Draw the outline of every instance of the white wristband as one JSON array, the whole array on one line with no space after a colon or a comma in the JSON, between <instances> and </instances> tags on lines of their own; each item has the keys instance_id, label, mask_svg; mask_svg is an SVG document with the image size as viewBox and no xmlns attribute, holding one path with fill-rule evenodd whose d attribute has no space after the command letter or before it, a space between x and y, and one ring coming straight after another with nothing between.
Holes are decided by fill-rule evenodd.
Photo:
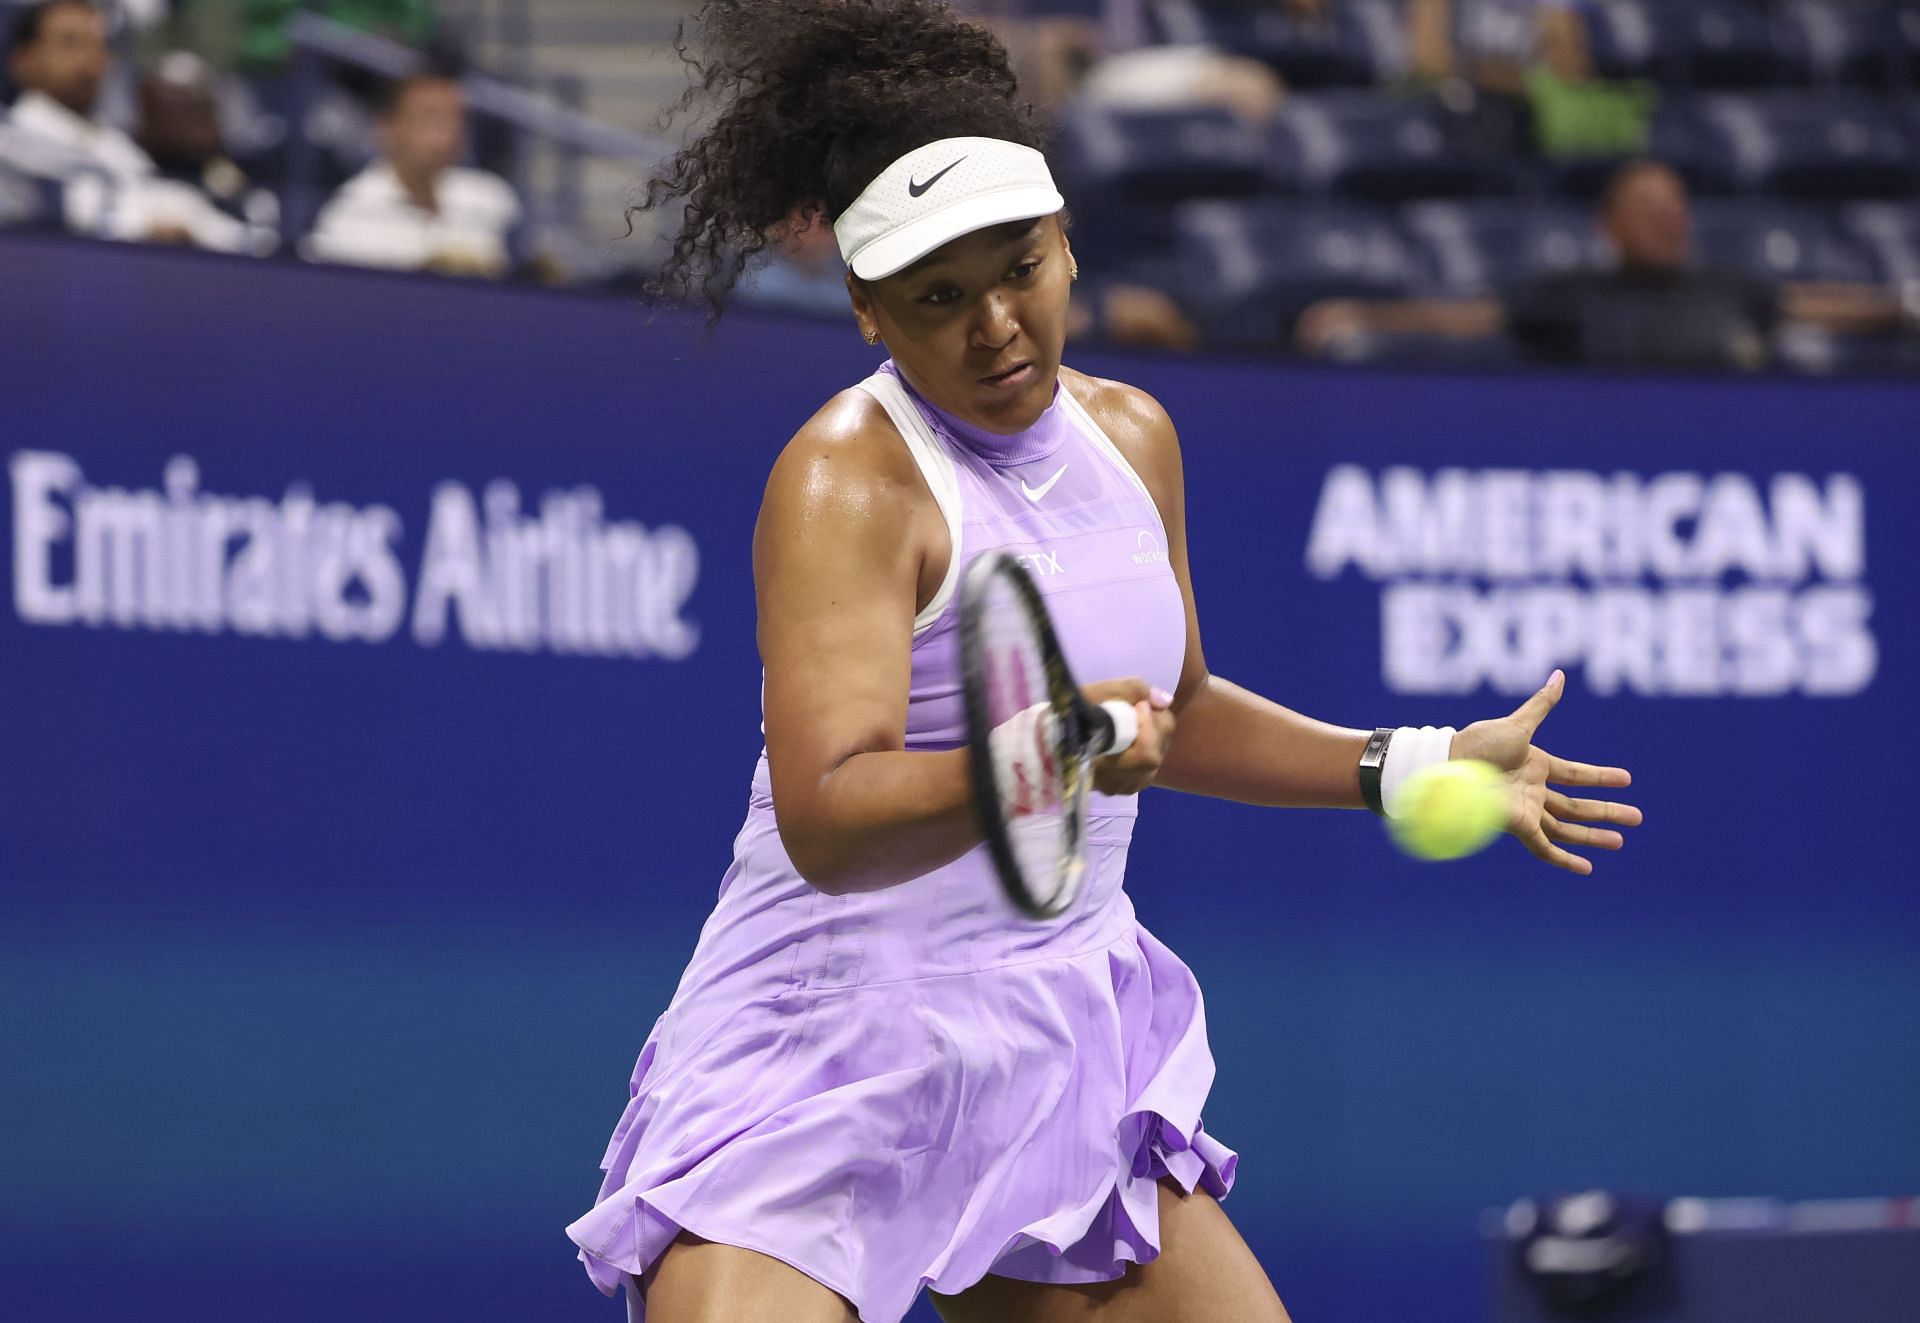
<instances>
[{"instance_id":1,"label":"white wristband","mask_svg":"<svg viewBox=\"0 0 1920 1323\"><path fill-rule=\"evenodd\" d=\"M1381 799L1385 815L1390 818L1400 816L1397 793L1406 780L1419 770L1448 760L1455 727L1398 727L1392 736L1380 774Z\"/></svg>"},{"instance_id":2,"label":"white wristband","mask_svg":"<svg viewBox=\"0 0 1920 1323\"><path fill-rule=\"evenodd\" d=\"M1107 700L1099 704L1114 723L1114 738L1112 744L1104 750L1102 756L1110 756L1125 752L1138 738L1139 725L1137 712L1133 704L1120 700Z\"/></svg>"}]
</instances>

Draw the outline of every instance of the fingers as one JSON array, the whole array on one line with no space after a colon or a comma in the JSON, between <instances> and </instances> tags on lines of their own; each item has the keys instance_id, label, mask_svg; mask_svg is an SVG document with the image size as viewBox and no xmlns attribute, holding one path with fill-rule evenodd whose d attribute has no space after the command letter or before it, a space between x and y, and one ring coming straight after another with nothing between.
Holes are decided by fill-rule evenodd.
<instances>
[{"instance_id":1,"label":"fingers","mask_svg":"<svg viewBox=\"0 0 1920 1323\"><path fill-rule=\"evenodd\" d=\"M1614 801L1574 798L1556 791L1548 790L1545 803L1548 811L1555 819L1600 822L1618 826L1639 826L1643 821L1643 813L1635 806Z\"/></svg>"},{"instance_id":2,"label":"fingers","mask_svg":"<svg viewBox=\"0 0 1920 1323\"><path fill-rule=\"evenodd\" d=\"M1530 736L1557 703L1564 692L1565 680L1564 671L1556 669L1543 686L1517 708L1513 714L1513 719L1520 722Z\"/></svg>"},{"instance_id":3,"label":"fingers","mask_svg":"<svg viewBox=\"0 0 1920 1323\"><path fill-rule=\"evenodd\" d=\"M1133 744L1121 752L1096 758L1093 763L1095 787L1106 794L1137 794L1152 783L1165 756L1175 725L1175 715L1166 708L1155 706L1154 691L1147 690L1146 694L1132 703L1139 730ZM1083 691L1090 699L1100 690L1108 690L1127 682L1110 681L1086 687Z\"/></svg>"},{"instance_id":4,"label":"fingers","mask_svg":"<svg viewBox=\"0 0 1920 1323\"><path fill-rule=\"evenodd\" d=\"M1624 844L1624 838L1619 832L1607 829L1563 822L1549 816L1544 818L1542 823L1545 833L1551 840L1564 845L1585 846L1618 851Z\"/></svg>"},{"instance_id":5,"label":"fingers","mask_svg":"<svg viewBox=\"0 0 1920 1323\"><path fill-rule=\"evenodd\" d=\"M1547 780L1560 784L1621 788L1631 785L1631 773L1625 768L1594 765L1561 759L1548 754Z\"/></svg>"},{"instance_id":6,"label":"fingers","mask_svg":"<svg viewBox=\"0 0 1920 1323\"><path fill-rule=\"evenodd\" d=\"M1100 702L1116 699L1130 703L1148 702L1155 691L1145 680L1137 677L1125 677L1105 680L1081 686L1082 695L1089 702L1097 706Z\"/></svg>"},{"instance_id":7,"label":"fingers","mask_svg":"<svg viewBox=\"0 0 1920 1323\"><path fill-rule=\"evenodd\" d=\"M1520 838L1529 851L1545 862L1582 876L1590 874L1594 868L1591 861L1560 848L1548 839L1544 831L1536 828L1532 832Z\"/></svg>"},{"instance_id":8,"label":"fingers","mask_svg":"<svg viewBox=\"0 0 1920 1323\"><path fill-rule=\"evenodd\" d=\"M1142 753L1143 759L1150 757L1152 763L1155 767L1164 756L1177 720L1171 711L1154 705L1153 700L1144 700L1134 704L1140 734L1139 741L1147 746Z\"/></svg>"},{"instance_id":9,"label":"fingers","mask_svg":"<svg viewBox=\"0 0 1920 1323\"><path fill-rule=\"evenodd\" d=\"M1611 828L1639 826L1644 816L1637 806L1612 801L1573 797L1552 789L1545 789L1539 816L1528 831L1515 833L1531 853L1545 862L1582 877L1592 874L1593 862L1561 847L1565 846L1619 850L1626 843L1622 833ZM1598 766L1559 759L1536 749L1533 755L1546 758L1546 780L1563 784L1621 787L1631 784L1631 775L1623 768ZM1564 683L1564 674L1557 671L1549 683L1515 714L1516 720L1527 721L1531 709L1537 709L1541 718L1554 704Z\"/></svg>"}]
</instances>

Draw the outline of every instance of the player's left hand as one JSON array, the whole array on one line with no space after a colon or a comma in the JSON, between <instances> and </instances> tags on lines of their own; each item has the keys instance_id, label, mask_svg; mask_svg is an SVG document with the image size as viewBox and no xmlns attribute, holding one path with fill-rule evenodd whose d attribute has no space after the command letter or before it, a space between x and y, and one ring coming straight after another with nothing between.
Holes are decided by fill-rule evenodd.
<instances>
[{"instance_id":1,"label":"player's left hand","mask_svg":"<svg viewBox=\"0 0 1920 1323\"><path fill-rule=\"evenodd\" d=\"M1615 801L1575 798L1549 788L1549 784L1621 788L1631 785L1631 774L1624 768L1593 765L1556 758L1533 743L1536 731L1564 693L1565 673L1557 669L1544 686L1506 717L1477 722L1458 731L1452 739L1450 758L1483 760L1502 770L1509 784L1509 820L1505 829L1543 861L1584 876L1592 871L1592 862L1561 847L1570 845L1619 850L1625 841L1621 833L1610 828L1638 826L1644 818L1638 807Z\"/></svg>"}]
</instances>

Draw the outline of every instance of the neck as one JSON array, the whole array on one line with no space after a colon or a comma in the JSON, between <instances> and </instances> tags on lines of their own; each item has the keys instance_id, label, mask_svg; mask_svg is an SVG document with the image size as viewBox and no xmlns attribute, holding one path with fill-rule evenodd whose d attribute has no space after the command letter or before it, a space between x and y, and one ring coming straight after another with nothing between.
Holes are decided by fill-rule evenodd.
<instances>
[{"instance_id":1,"label":"neck","mask_svg":"<svg viewBox=\"0 0 1920 1323\"><path fill-rule=\"evenodd\" d=\"M934 404L889 360L881 369L895 376L905 385L932 425L954 443L993 464L1008 465L1024 463L1050 455L1064 441L1068 425L1059 400L1062 388L1056 375L1053 397L1046 410L1029 426L1011 433L995 431L964 419Z\"/></svg>"},{"instance_id":2,"label":"neck","mask_svg":"<svg viewBox=\"0 0 1920 1323\"><path fill-rule=\"evenodd\" d=\"M406 194L419 207L429 212L437 211L435 185L439 171L430 168L424 169L403 166L393 162L394 172Z\"/></svg>"}]
</instances>

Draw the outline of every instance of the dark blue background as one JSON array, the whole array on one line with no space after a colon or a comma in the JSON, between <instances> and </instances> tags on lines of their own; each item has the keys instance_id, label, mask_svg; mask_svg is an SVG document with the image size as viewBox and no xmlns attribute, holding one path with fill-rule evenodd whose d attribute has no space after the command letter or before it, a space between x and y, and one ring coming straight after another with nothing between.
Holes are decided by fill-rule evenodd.
<instances>
[{"instance_id":1,"label":"dark blue background","mask_svg":"<svg viewBox=\"0 0 1920 1323\"><path fill-rule=\"evenodd\" d=\"M155 488L171 455L194 455L204 491L275 498L303 480L323 499L396 509L411 588L433 485L511 477L524 495L591 482L616 518L685 526L699 543L698 651L678 663L479 653L457 642L346 644L29 625L0 609L0 1268L13 1318L330 1318L618 1318L582 1277L561 1228L589 1203L634 1053L672 988L725 865L759 740L747 543L763 475L781 442L829 395L875 363L850 327L734 317L709 341L695 318L558 295L9 238L0 242L0 442L73 455L92 484ZM1911 807L1920 392L1898 384L1367 375L1086 354L1073 361L1153 390L1183 430L1197 594L1213 669L1298 708L1353 725L1467 721L1508 710L1511 698L1408 699L1381 685L1378 584L1310 578L1302 560L1320 482L1332 464L1663 470L1854 473L1864 482L1878 678L1853 699L1601 698L1574 679L1542 742L1570 756L1631 764L1648 824L1589 880L1546 870L1509 842L1465 865L1418 866L1396 857L1362 814L1273 813L1151 792L1130 869L1137 908L1202 979L1220 1071L1207 1125L1244 1154L1230 1209L1300 1320L1477 1319L1485 1313L1477 1212L1522 1192L1599 1183L1659 1193L1822 1195L1920 1190L1920 907L1908 842Z\"/></svg>"}]
</instances>

